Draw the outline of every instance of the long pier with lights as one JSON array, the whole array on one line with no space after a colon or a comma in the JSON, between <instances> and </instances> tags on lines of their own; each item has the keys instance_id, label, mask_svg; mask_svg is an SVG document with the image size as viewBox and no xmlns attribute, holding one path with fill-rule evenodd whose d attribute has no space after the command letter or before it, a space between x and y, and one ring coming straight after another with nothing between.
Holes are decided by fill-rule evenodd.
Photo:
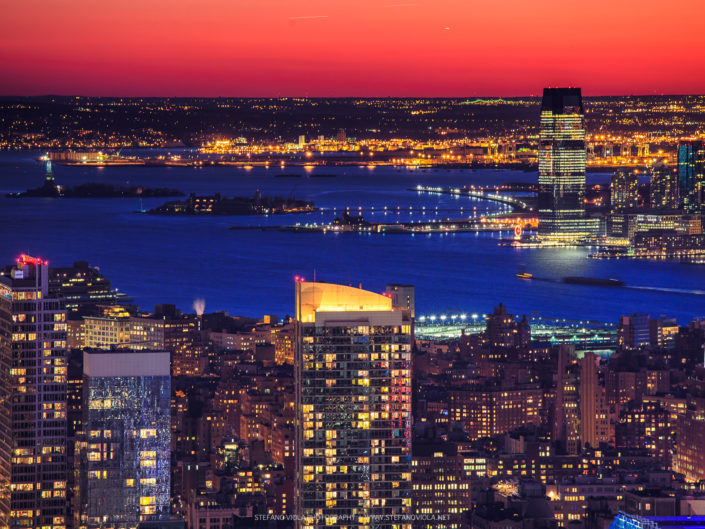
<instances>
[{"instance_id":1,"label":"long pier with lights","mask_svg":"<svg viewBox=\"0 0 705 529\"><path fill-rule=\"evenodd\" d=\"M411 191L440 194L463 196L502 203L512 206L516 211L527 212L533 211L534 207L529 204L527 200L523 200L507 195L501 195L497 193L492 193L481 189L477 190L469 188L445 188L439 187L418 185L417 187L408 189Z\"/></svg>"},{"instance_id":2,"label":"long pier with lights","mask_svg":"<svg viewBox=\"0 0 705 529\"><path fill-rule=\"evenodd\" d=\"M537 219L523 216L483 217L453 220L447 219L437 219L426 221L392 222L369 222L359 217L348 217L344 222L320 223L314 222L285 226L235 226L230 228L235 230L252 229L264 231L283 231L303 233L335 233L424 234L470 232L507 232L516 237L520 236L523 232L535 229L537 225Z\"/></svg>"}]
</instances>

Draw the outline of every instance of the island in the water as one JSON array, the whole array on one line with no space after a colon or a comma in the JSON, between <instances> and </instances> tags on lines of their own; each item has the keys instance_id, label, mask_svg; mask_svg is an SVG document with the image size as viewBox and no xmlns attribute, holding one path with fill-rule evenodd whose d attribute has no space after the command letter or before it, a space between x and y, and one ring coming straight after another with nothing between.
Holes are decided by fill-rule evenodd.
<instances>
[{"instance_id":1,"label":"island in the water","mask_svg":"<svg viewBox=\"0 0 705 529\"><path fill-rule=\"evenodd\" d=\"M170 201L158 207L151 209L147 213L159 215L261 215L276 214L299 213L309 213L317 210L311 202L289 198L262 196L258 189L253 197L223 197L218 193L211 196L198 196L193 192L186 200L176 201Z\"/></svg>"},{"instance_id":2,"label":"island in the water","mask_svg":"<svg viewBox=\"0 0 705 529\"><path fill-rule=\"evenodd\" d=\"M47 161L47 170L43 185L37 188L29 189L23 192L5 194L9 198L47 197L58 198L108 198L155 197L175 197L184 195L183 191L167 188L156 188L133 186L122 186L103 183L90 182L73 186L59 186L55 181L51 166L51 161Z\"/></svg>"}]
</instances>

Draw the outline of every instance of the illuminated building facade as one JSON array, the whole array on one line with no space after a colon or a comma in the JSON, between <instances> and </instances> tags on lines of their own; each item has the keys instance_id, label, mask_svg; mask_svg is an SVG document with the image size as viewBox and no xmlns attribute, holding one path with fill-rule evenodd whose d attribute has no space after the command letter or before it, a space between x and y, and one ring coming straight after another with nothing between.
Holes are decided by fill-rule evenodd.
<instances>
[{"instance_id":1,"label":"illuminated building facade","mask_svg":"<svg viewBox=\"0 0 705 529\"><path fill-rule=\"evenodd\" d=\"M462 424L465 432L470 440L475 440L486 437L490 437L508 432L526 424L541 425L542 397L542 392L539 387L531 384L506 386L508 387L495 386L490 383L486 385L479 384L475 387L459 388L453 388L449 390L449 416L451 420Z\"/></svg>"},{"instance_id":2,"label":"illuminated building facade","mask_svg":"<svg viewBox=\"0 0 705 529\"><path fill-rule=\"evenodd\" d=\"M702 233L702 221L700 215L686 214L676 212L655 211L646 214L638 213L613 213L610 218L612 235L626 238L633 242L638 233L644 233L667 230L671 230L680 235L698 235Z\"/></svg>"},{"instance_id":3,"label":"illuminated building facade","mask_svg":"<svg viewBox=\"0 0 705 529\"><path fill-rule=\"evenodd\" d=\"M295 366L298 422L297 435L297 514L302 518L297 522L300 528L327 527L348 527L409 528L412 523L402 518L411 511L411 347L412 339L411 318L408 311L394 308L391 297L351 287L325 283L296 281L297 350Z\"/></svg>"},{"instance_id":4,"label":"illuminated building facade","mask_svg":"<svg viewBox=\"0 0 705 529\"><path fill-rule=\"evenodd\" d=\"M545 88L542 99L539 146L538 206L539 214L539 237L547 239L572 240L595 233L595 222L585 217L585 171L586 159L584 113L580 88Z\"/></svg>"},{"instance_id":5,"label":"illuminated building facade","mask_svg":"<svg viewBox=\"0 0 705 529\"><path fill-rule=\"evenodd\" d=\"M673 470L683 474L688 481L697 482L705 479L705 452L703 448L705 444L705 407L695 399L690 399L686 410L678 419L676 427L676 440L673 458Z\"/></svg>"},{"instance_id":6,"label":"illuminated building facade","mask_svg":"<svg viewBox=\"0 0 705 529\"><path fill-rule=\"evenodd\" d=\"M487 315L485 336L487 340L487 344L491 351L519 349L526 347L530 343L531 333L528 322L525 316L517 322L515 315L507 312L507 307L500 303L494 310L492 314ZM501 355L494 354L489 357L496 359L501 358Z\"/></svg>"},{"instance_id":7,"label":"illuminated building facade","mask_svg":"<svg viewBox=\"0 0 705 529\"><path fill-rule=\"evenodd\" d=\"M678 198L677 175L675 170L662 163L657 163L651 169L650 192L650 205L652 209L674 209L678 207Z\"/></svg>"},{"instance_id":8,"label":"illuminated building facade","mask_svg":"<svg viewBox=\"0 0 705 529\"><path fill-rule=\"evenodd\" d=\"M705 204L705 143L702 141L681 142L678 146L678 186L680 205L686 212L695 213L702 212Z\"/></svg>"},{"instance_id":9,"label":"illuminated building facade","mask_svg":"<svg viewBox=\"0 0 705 529\"><path fill-rule=\"evenodd\" d=\"M83 326L76 330L82 334L83 342L80 347L107 349L120 348L128 348L134 350L168 350L172 355L172 375L177 376L181 375L192 376L203 373L207 359L200 336L201 321L197 316L179 313L173 305L157 305L154 314L133 316L120 305L103 307L103 314L99 316L83 316Z\"/></svg>"},{"instance_id":10,"label":"illuminated building facade","mask_svg":"<svg viewBox=\"0 0 705 529\"><path fill-rule=\"evenodd\" d=\"M701 234L697 235L687 235L671 230L655 230L637 234L633 241L633 256L652 258L685 258L705 255L705 235Z\"/></svg>"},{"instance_id":11,"label":"illuminated building facade","mask_svg":"<svg viewBox=\"0 0 705 529\"><path fill-rule=\"evenodd\" d=\"M118 296L116 292L112 290L110 281L103 276L97 267L91 267L86 261L78 261L73 263L72 267L51 268L49 272L49 292L65 299L65 305L68 313L83 313L98 304L113 304L117 302Z\"/></svg>"},{"instance_id":12,"label":"illuminated building facade","mask_svg":"<svg viewBox=\"0 0 705 529\"><path fill-rule=\"evenodd\" d=\"M83 389L83 439L77 443L78 472L75 515L77 528L136 528L139 521L168 514L170 506L170 399L171 395L170 356L168 352L110 352L93 350L83 353L84 378Z\"/></svg>"},{"instance_id":13,"label":"illuminated building facade","mask_svg":"<svg viewBox=\"0 0 705 529\"><path fill-rule=\"evenodd\" d=\"M611 194L611 209L613 212L636 208L638 205L638 181L636 172L623 169L619 169L612 175L610 188Z\"/></svg>"},{"instance_id":14,"label":"illuminated building facade","mask_svg":"<svg viewBox=\"0 0 705 529\"><path fill-rule=\"evenodd\" d=\"M632 514L628 514L624 512L620 512L616 517L608 529L694 529L701 527L705 524L705 516L700 515L678 516L643 516Z\"/></svg>"},{"instance_id":15,"label":"illuminated building facade","mask_svg":"<svg viewBox=\"0 0 705 529\"><path fill-rule=\"evenodd\" d=\"M131 327L130 314L121 307L117 306L104 308L104 316L87 316L83 318L84 347L89 348L94 348L109 349L115 347L128 347L131 342Z\"/></svg>"},{"instance_id":16,"label":"illuminated building facade","mask_svg":"<svg viewBox=\"0 0 705 529\"><path fill-rule=\"evenodd\" d=\"M12 364L12 291L0 276L0 529L5 529L9 527L10 511L10 491L12 444L12 411L11 400L13 383L11 374Z\"/></svg>"},{"instance_id":17,"label":"illuminated building facade","mask_svg":"<svg viewBox=\"0 0 705 529\"><path fill-rule=\"evenodd\" d=\"M0 277L0 296L3 300L2 325L4 332L11 331L9 342L12 356L11 369L11 422L12 444L10 496L10 526L61 529L66 526L66 439L67 423L66 408L67 378L66 341L66 315L62 299L49 295L48 262L22 254L5 277ZM4 412L1 419L7 423L7 416ZM0 505L7 501L5 495Z\"/></svg>"},{"instance_id":18,"label":"illuminated building facade","mask_svg":"<svg viewBox=\"0 0 705 529\"><path fill-rule=\"evenodd\" d=\"M458 448L458 444L450 442L427 442L425 443L415 443L413 448L414 454L412 462L413 472L413 499L414 513L429 516L426 520L415 520L413 524L414 529L458 529L462 527L463 515L469 511L472 506L470 492L470 480L465 470L465 458ZM435 519L430 518L435 514Z\"/></svg>"},{"instance_id":19,"label":"illuminated building facade","mask_svg":"<svg viewBox=\"0 0 705 529\"><path fill-rule=\"evenodd\" d=\"M622 449L633 450L645 449L652 457L656 459L666 468L670 468L671 464L672 442L672 430L675 425L671 424L669 411L658 402L646 401L640 403L630 401L620 415L620 419L615 428L615 446Z\"/></svg>"},{"instance_id":20,"label":"illuminated building facade","mask_svg":"<svg viewBox=\"0 0 705 529\"><path fill-rule=\"evenodd\" d=\"M196 316L180 313L174 305L157 305L154 313L148 322L137 318L135 320L147 324L151 324L163 333L163 348L171 353L172 371L172 376L197 376L203 373L207 360L200 335L201 325L201 319Z\"/></svg>"},{"instance_id":21,"label":"illuminated building facade","mask_svg":"<svg viewBox=\"0 0 705 529\"><path fill-rule=\"evenodd\" d=\"M659 318L650 320L650 343L655 346L669 349L675 346L677 337L679 332L679 326L676 320L671 318Z\"/></svg>"}]
</instances>

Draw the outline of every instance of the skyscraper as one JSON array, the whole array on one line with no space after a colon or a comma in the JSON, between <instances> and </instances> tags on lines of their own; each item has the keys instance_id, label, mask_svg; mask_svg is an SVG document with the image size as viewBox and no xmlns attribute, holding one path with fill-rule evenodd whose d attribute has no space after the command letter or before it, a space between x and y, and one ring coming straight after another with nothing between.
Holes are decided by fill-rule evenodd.
<instances>
[{"instance_id":1,"label":"skyscraper","mask_svg":"<svg viewBox=\"0 0 705 529\"><path fill-rule=\"evenodd\" d=\"M638 181L636 172L623 169L617 169L612 176L610 188L611 194L611 208L612 212L617 212L626 210L636 208L638 204Z\"/></svg>"},{"instance_id":2,"label":"skyscraper","mask_svg":"<svg viewBox=\"0 0 705 529\"><path fill-rule=\"evenodd\" d=\"M12 291L0 276L0 529L5 529L9 528L10 512L10 489L12 442L12 419L11 415L12 409L11 402L13 381L11 376L12 364Z\"/></svg>"},{"instance_id":3,"label":"skyscraper","mask_svg":"<svg viewBox=\"0 0 705 529\"><path fill-rule=\"evenodd\" d=\"M656 163L651 170L650 195L650 205L652 209L675 209L678 205L678 200L677 177L675 170L670 168L663 163Z\"/></svg>"},{"instance_id":4,"label":"skyscraper","mask_svg":"<svg viewBox=\"0 0 705 529\"><path fill-rule=\"evenodd\" d=\"M599 383L598 366L598 357L594 352L588 351L580 361L579 404L580 421L579 423L581 448L588 444L595 449L602 442L607 442L609 438L609 412L606 402L605 387Z\"/></svg>"},{"instance_id":5,"label":"skyscraper","mask_svg":"<svg viewBox=\"0 0 705 529\"><path fill-rule=\"evenodd\" d=\"M296 281L297 350L296 354L297 432L297 511L300 528L327 527L410 527L410 521L398 518L410 513L411 503L411 318L408 310L394 308L391 297L351 287L325 283Z\"/></svg>"},{"instance_id":6,"label":"skyscraper","mask_svg":"<svg viewBox=\"0 0 705 529\"><path fill-rule=\"evenodd\" d=\"M539 236L543 239L572 240L595 233L597 226L596 220L586 218L584 201L585 191L585 171L586 159L584 113L580 88L545 88L543 95L541 113L539 151L538 201L539 219Z\"/></svg>"},{"instance_id":7,"label":"skyscraper","mask_svg":"<svg viewBox=\"0 0 705 529\"><path fill-rule=\"evenodd\" d=\"M62 529L66 526L66 435L67 429L66 404L66 315L62 299L49 295L48 262L38 258L22 255L0 280L0 293L3 309L0 313L2 333L12 331L9 340L5 337L3 359L9 346L11 353L11 426L12 444L10 496L10 526L15 527L34 527ZM2 420L8 419L3 411Z\"/></svg>"},{"instance_id":8,"label":"skyscraper","mask_svg":"<svg viewBox=\"0 0 705 529\"><path fill-rule=\"evenodd\" d=\"M705 208L705 143L702 141L690 141L680 143L678 147L678 187L680 207L690 213L697 213L702 212Z\"/></svg>"},{"instance_id":9,"label":"skyscraper","mask_svg":"<svg viewBox=\"0 0 705 529\"><path fill-rule=\"evenodd\" d=\"M77 443L78 479L75 514L77 527L90 529L107 527L119 529L135 527L139 521L168 514L170 503L170 400L171 396L170 357L169 352L112 352L95 350L84 352L83 415L83 439Z\"/></svg>"},{"instance_id":10,"label":"skyscraper","mask_svg":"<svg viewBox=\"0 0 705 529\"><path fill-rule=\"evenodd\" d=\"M91 267L86 261L78 261L73 263L72 267L51 268L49 272L49 284L50 292L65 299L66 309L70 318L72 314L77 315L95 312L97 306L115 304L119 297L116 291L112 290L110 281L103 276L97 267Z\"/></svg>"}]
</instances>

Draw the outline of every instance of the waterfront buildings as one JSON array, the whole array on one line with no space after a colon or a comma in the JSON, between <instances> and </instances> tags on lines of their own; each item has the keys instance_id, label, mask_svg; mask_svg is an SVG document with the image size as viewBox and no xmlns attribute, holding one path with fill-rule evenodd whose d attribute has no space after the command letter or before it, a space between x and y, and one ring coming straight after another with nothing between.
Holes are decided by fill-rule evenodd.
<instances>
[{"instance_id":1,"label":"waterfront buildings","mask_svg":"<svg viewBox=\"0 0 705 529\"><path fill-rule=\"evenodd\" d=\"M170 403L171 395L170 372L170 356L168 352L139 352L129 351L111 352L95 350L83 353L83 435L77 446L77 487L75 517L76 527L90 529L135 529L139 522L150 518L168 515L170 506Z\"/></svg>"},{"instance_id":2,"label":"waterfront buildings","mask_svg":"<svg viewBox=\"0 0 705 529\"><path fill-rule=\"evenodd\" d=\"M586 158L584 112L580 88L545 88L542 99L539 146L538 177L539 190L538 195L539 227L539 236L544 239L553 239L571 241L596 233L596 226L593 219L587 219L585 213L585 174Z\"/></svg>"},{"instance_id":3,"label":"waterfront buildings","mask_svg":"<svg viewBox=\"0 0 705 529\"><path fill-rule=\"evenodd\" d=\"M3 382L11 384L2 389L5 398L0 405L5 406L0 414L3 429L0 433L0 479L6 482L8 463L11 471L9 487L9 514L7 511L8 487L0 491L0 508L5 510L0 516L0 520L9 516L10 527L30 527L50 529L63 529L66 525L66 462L67 402L66 313L63 300L49 293L49 263L42 259L22 254L13 266L6 269L6 275L0 276L0 319L0 353L0 359L3 369ZM7 461L7 442L11 442L11 457ZM9 430L7 402L9 396Z\"/></svg>"},{"instance_id":4,"label":"waterfront buildings","mask_svg":"<svg viewBox=\"0 0 705 529\"><path fill-rule=\"evenodd\" d=\"M680 143L678 146L677 158L678 162L678 189L679 193L680 207L687 212L692 213L697 213L704 212L705 202L705 143L702 141L690 141Z\"/></svg>"},{"instance_id":5,"label":"waterfront buildings","mask_svg":"<svg viewBox=\"0 0 705 529\"><path fill-rule=\"evenodd\" d=\"M298 479L297 514L301 516L300 527L410 527L410 522L403 518L411 510L411 318L407 310L395 308L390 297L356 288L326 283L296 281L296 313L298 344L296 360Z\"/></svg>"},{"instance_id":6,"label":"waterfront buildings","mask_svg":"<svg viewBox=\"0 0 705 529\"><path fill-rule=\"evenodd\" d=\"M698 235L702 233L702 216L693 214L672 211L649 211L641 212L613 213L610 217L612 236L623 237L633 243L636 235L643 233L668 231L678 235Z\"/></svg>"}]
</instances>

